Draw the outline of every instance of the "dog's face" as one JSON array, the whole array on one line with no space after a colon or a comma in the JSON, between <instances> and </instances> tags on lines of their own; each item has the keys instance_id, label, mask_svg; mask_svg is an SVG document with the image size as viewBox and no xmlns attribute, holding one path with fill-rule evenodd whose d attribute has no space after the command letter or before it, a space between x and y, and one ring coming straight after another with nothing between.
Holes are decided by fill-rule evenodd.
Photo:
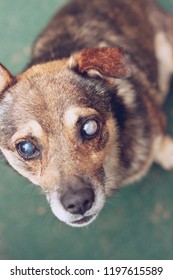
<instances>
[{"instance_id":1,"label":"dog's face","mask_svg":"<svg viewBox=\"0 0 173 280\"><path fill-rule=\"evenodd\" d=\"M105 48L101 49L85 50L69 59L34 66L15 78L1 65L0 70L0 90L1 94L0 105L0 149L12 167L35 184L41 186L45 193L54 214L62 221L72 226L84 226L94 220L104 205L105 198L111 187L115 187L117 174L119 164L117 123L113 115L111 107L112 89L110 77L117 78L128 77L130 70L120 49L112 49Z\"/></svg>"}]
</instances>

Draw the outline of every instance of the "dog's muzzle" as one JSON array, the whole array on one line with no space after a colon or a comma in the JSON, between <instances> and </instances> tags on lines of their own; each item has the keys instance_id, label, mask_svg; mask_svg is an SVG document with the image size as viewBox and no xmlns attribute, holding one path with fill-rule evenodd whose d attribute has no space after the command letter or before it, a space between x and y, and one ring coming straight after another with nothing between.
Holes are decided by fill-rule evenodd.
<instances>
[{"instance_id":1,"label":"dog's muzzle","mask_svg":"<svg viewBox=\"0 0 173 280\"><path fill-rule=\"evenodd\" d=\"M66 186L65 190L61 193L57 190L58 191L49 192L46 194L51 208L56 217L67 224L76 227L80 227L85 226L92 222L96 218L103 206L105 201L105 197L104 192L100 186L94 188L89 185L80 182L79 186L75 187L70 184L68 188Z\"/></svg>"}]
</instances>

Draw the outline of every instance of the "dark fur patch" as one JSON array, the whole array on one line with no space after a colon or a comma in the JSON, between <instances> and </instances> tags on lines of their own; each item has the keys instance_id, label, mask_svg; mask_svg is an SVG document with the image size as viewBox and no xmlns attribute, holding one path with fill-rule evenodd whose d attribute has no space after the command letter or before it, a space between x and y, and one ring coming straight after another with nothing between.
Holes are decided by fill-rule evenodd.
<instances>
[{"instance_id":1,"label":"dark fur patch","mask_svg":"<svg viewBox=\"0 0 173 280\"><path fill-rule=\"evenodd\" d=\"M104 42L109 46L115 47L120 46L122 40L116 38L123 38L123 46L130 57L130 59L134 64L138 66L140 70L145 72L149 81L153 83L157 84L157 64L154 52L154 44L153 40L154 36L154 31L152 25L147 19L149 1L141 0L133 0L133 6L131 0L107 0L106 2L103 0L89 0L86 4L85 0L72 0L55 15L53 19L37 40L33 54L34 54L32 62L29 65L34 64L70 56L74 52L87 48L96 47L99 43ZM42 37L45 41L41 44ZM145 57L145 60L141 60L141 57ZM52 35L50 40L50 34Z\"/></svg>"}]
</instances>

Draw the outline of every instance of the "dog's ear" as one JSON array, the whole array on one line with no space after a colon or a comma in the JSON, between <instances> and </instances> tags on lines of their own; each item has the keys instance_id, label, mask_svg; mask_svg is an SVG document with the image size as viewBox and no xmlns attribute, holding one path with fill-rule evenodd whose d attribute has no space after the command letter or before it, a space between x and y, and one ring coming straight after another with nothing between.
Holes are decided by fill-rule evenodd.
<instances>
[{"instance_id":1,"label":"dog's ear","mask_svg":"<svg viewBox=\"0 0 173 280\"><path fill-rule=\"evenodd\" d=\"M0 94L5 90L12 85L15 79L7 69L1 64L0 65Z\"/></svg>"},{"instance_id":2,"label":"dog's ear","mask_svg":"<svg viewBox=\"0 0 173 280\"><path fill-rule=\"evenodd\" d=\"M102 48L97 48L85 49L80 52L73 55L72 56L69 61L69 67L74 70L75 70L79 73L84 74L86 73L90 76L97 76L111 78L127 78L131 76L132 72L132 70L129 64L126 59L123 51L122 48L110 48L104 47Z\"/></svg>"}]
</instances>

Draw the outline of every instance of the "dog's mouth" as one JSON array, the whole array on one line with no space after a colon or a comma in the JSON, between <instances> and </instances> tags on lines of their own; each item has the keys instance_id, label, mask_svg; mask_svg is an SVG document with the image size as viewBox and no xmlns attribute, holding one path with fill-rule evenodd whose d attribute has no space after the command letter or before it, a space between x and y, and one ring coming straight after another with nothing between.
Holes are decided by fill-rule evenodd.
<instances>
[{"instance_id":1,"label":"dog's mouth","mask_svg":"<svg viewBox=\"0 0 173 280\"><path fill-rule=\"evenodd\" d=\"M83 226L87 225L93 221L96 217L96 215L89 215L91 216L82 217L81 219L73 221L71 224L74 226Z\"/></svg>"}]
</instances>

